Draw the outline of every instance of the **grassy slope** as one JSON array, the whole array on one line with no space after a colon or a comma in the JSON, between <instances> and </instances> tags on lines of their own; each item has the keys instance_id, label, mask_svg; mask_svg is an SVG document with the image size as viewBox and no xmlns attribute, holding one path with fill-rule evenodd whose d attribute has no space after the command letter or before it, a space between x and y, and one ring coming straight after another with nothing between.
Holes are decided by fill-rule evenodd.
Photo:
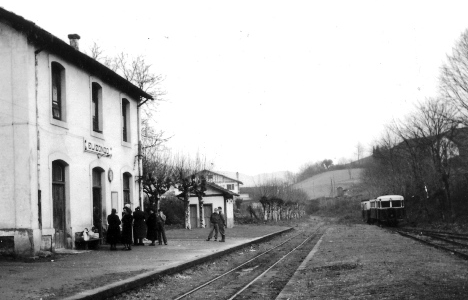
<instances>
[{"instance_id":1,"label":"grassy slope","mask_svg":"<svg viewBox=\"0 0 468 300\"><path fill-rule=\"evenodd\" d=\"M351 178L348 169L331 171L319 174L298 183L294 185L294 187L302 189L307 193L310 199L314 199L322 197L331 197L331 179L333 179L335 189L334 194L336 197L336 188L341 187L344 189L348 189L354 184L360 183L360 177L363 169L359 168L351 169Z\"/></svg>"}]
</instances>

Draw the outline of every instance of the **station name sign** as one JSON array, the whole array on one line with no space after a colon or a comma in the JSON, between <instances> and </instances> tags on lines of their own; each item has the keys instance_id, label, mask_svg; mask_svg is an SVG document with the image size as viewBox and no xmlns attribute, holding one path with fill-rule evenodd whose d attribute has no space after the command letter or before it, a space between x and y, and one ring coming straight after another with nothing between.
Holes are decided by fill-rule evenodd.
<instances>
[{"instance_id":1,"label":"station name sign","mask_svg":"<svg viewBox=\"0 0 468 300\"><path fill-rule=\"evenodd\" d=\"M96 154L99 156L110 157L112 156L112 148L106 146L84 139L84 151Z\"/></svg>"}]
</instances>

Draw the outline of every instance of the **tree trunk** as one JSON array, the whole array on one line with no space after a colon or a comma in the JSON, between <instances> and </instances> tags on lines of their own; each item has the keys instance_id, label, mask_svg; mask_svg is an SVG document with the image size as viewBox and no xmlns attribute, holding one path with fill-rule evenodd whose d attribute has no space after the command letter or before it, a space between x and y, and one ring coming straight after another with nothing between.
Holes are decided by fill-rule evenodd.
<instances>
[{"instance_id":1,"label":"tree trunk","mask_svg":"<svg viewBox=\"0 0 468 300\"><path fill-rule=\"evenodd\" d=\"M199 208L200 222L200 226L201 228L205 228L206 226L204 216L204 202L202 197L198 197L199 203Z\"/></svg>"},{"instance_id":2,"label":"tree trunk","mask_svg":"<svg viewBox=\"0 0 468 300\"><path fill-rule=\"evenodd\" d=\"M189 195L187 192L184 196L184 200L185 216L185 229L191 230L190 217L190 212L189 199Z\"/></svg>"},{"instance_id":3,"label":"tree trunk","mask_svg":"<svg viewBox=\"0 0 468 300\"><path fill-rule=\"evenodd\" d=\"M446 200L446 202L448 206L448 210L450 214L450 221L453 221L455 215L452 203L452 201L450 193L450 186L449 177L447 174L443 174L442 179L444 186L444 192Z\"/></svg>"}]
</instances>

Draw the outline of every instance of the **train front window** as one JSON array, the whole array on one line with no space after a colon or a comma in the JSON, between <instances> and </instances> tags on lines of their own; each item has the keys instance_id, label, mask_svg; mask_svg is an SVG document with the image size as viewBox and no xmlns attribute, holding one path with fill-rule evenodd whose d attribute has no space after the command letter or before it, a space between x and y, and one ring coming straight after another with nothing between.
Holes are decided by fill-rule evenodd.
<instances>
[{"instance_id":1,"label":"train front window","mask_svg":"<svg viewBox=\"0 0 468 300\"><path fill-rule=\"evenodd\" d=\"M390 201L381 201L381 207L384 208L389 208L390 206Z\"/></svg>"},{"instance_id":2,"label":"train front window","mask_svg":"<svg viewBox=\"0 0 468 300\"><path fill-rule=\"evenodd\" d=\"M392 201L391 204L392 202L392 207L402 207L402 201Z\"/></svg>"}]
</instances>

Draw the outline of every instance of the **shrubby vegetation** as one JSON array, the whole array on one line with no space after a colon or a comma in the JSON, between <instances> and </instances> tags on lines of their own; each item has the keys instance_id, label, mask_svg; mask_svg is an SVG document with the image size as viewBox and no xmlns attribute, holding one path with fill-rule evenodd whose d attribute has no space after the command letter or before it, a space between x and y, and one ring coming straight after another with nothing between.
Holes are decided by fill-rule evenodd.
<instances>
[{"instance_id":1,"label":"shrubby vegetation","mask_svg":"<svg viewBox=\"0 0 468 300\"><path fill-rule=\"evenodd\" d=\"M255 200L256 204L260 203L260 206L255 206L250 203L245 203L241 204L241 208L237 210L235 221L244 223L254 221L252 220L265 222L272 221L277 222L281 220L287 220L300 218L305 215L305 209L308 198L306 193L302 190L293 188L289 182L273 179L265 182L254 187L246 189L242 189L243 193L247 190L251 198Z\"/></svg>"},{"instance_id":2,"label":"shrubby vegetation","mask_svg":"<svg viewBox=\"0 0 468 300\"><path fill-rule=\"evenodd\" d=\"M364 180L370 198L385 194L400 194L405 197L409 222L466 222L468 214L468 127L468 51L468 29L462 35L459 41L455 44L452 54L448 56L447 62L442 68L440 79L440 94L435 98L431 98L418 104L415 110L405 117L388 125L381 139L373 145L372 162L364 172Z\"/></svg>"}]
</instances>

